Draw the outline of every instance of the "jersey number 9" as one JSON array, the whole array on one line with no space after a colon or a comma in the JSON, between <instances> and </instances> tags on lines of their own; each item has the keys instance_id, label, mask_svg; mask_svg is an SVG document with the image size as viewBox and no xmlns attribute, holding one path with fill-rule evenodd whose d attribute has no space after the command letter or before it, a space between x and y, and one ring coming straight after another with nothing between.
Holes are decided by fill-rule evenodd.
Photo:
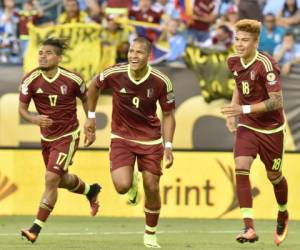
<instances>
[{"instance_id":1,"label":"jersey number 9","mask_svg":"<svg viewBox=\"0 0 300 250\"><path fill-rule=\"evenodd\" d=\"M138 97L134 97L132 100L133 105L138 109L139 107L139 103L140 101Z\"/></svg>"}]
</instances>

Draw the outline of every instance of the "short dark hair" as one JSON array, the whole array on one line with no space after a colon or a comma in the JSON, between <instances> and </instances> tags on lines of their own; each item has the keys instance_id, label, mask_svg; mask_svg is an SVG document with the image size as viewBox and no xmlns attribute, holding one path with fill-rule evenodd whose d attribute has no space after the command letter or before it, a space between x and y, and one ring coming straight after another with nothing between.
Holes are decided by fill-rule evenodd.
<instances>
[{"instance_id":1,"label":"short dark hair","mask_svg":"<svg viewBox=\"0 0 300 250\"><path fill-rule=\"evenodd\" d=\"M63 54L65 50L69 48L68 41L68 39L64 38L60 38L50 37L43 41L42 44L43 46L47 45L55 47L56 53L59 56Z\"/></svg>"},{"instance_id":2,"label":"short dark hair","mask_svg":"<svg viewBox=\"0 0 300 250\"><path fill-rule=\"evenodd\" d=\"M223 24L219 26L216 28L220 29L225 33L229 35L233 34L232 33L231 29L226 25Z\"/></svg>"},{"instance_id":3,"label":"short dark hair","mask_svg":"<svg viewBox=\"0 0 300 250\"><path fill-rule=\"evenodd\" d=\"M134 39L133 42L142 43L145 45L147 50L148 54L150 54L152 45L150 41L147 39L143 37L138 37Z\"/></svg>"},{"instance_id":4,"label":"short dark hair","mask_svg":"<svg viewBox=\"0 0 300 250\"><path fill-rule=\"evenodd\" d=\"M295 35L291 30L287 30L285 34L284 33L285 38L286 36L290 36L294 38L295 40Z\"/></svg>"},{"instance_id":5,"label":"short dark hair","mask_svg":"<svg viewBox=\"0 0 300 250\"><path fill-rule=\"evenodd\" d=\"M264 17L268 16L277 17L273 14L275 13L269 12L268 13L264 15Z\"/></svg>"},{"instance_id":6,"label":"short dark hair","mask_svg":"<svg viewBox=\"0 0 300 250\"><path fill-rule=\"evenodd\" d=\"M33 1L31 0L27 0L23 2L27 4L33 5Z\"/></svg>"}]
</instances>

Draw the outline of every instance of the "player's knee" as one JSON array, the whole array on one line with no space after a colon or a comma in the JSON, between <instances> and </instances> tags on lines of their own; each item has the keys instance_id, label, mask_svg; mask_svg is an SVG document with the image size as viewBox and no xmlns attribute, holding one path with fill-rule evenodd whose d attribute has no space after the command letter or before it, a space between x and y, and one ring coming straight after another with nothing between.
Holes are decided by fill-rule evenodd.
<instances>
[{"instance_id":1,"label":"player's knee","mask_svg":"<svg viewBox=\"0 0 300 250\"><path fill-rule=\"evenodd\" d=\"M244 170L249 171L252 163L253 159L252 157L236 157L235 159L235 163L236 169L235 167L235 172L239 171L243 171Z\"/></svg>"},{"instance_id":2,"label":"player's knee","mask_svg":"<svg viewBox=\"0 0 300 250\"><path fill-rule=\"evenodd\" d=\"M47 171L45 178L45 184L47 188L56 188L58 187L61 180L61 177L58 175L54 173L48 172Z\"/></svg>"},{"instance_id":3,"label":"player's knee","mask_svg":"<svg viewBox=\"0 0 300 250\"><path fill-rule=\"evenodd\" d=\"M124 194L128 192L130 188L130 185L124 182L122 183L115 183L115 187L116 191L120 194Z\"/></svg>"},{"instance_id":4,"label":"player's knee","mask_svg":"<svg viewBox=\"0 0 300 250\"><path fill-rule=\"evenodd\" d=\"M250 171L250 166L246 163L242 163L244 162L237 164L236 163L235 172L236 173L240 171Z\"/></svg>"}]
</instances>

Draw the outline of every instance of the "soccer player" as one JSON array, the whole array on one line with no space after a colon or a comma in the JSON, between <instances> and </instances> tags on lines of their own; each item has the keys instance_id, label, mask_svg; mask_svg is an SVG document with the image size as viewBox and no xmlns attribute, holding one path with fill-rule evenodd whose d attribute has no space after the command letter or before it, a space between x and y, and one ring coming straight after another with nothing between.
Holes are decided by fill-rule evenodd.
<instances>
[{"instance_id":1,"label":"soccer player","mask_svg":"<svg viewBox=\"0 0 300 250\"><path fill-rule=\"evenodd\" d=\"M85 111L87 114L87 102L86 87L82 78L76 74L70 71L58 66L62 58L63 51L67 48L66 40L54 38L49 38L43 42L39 52L39 67L27 74L22 80L19 101L19 111L22 117L28 121L39 126L41 131L41 141L43 158L46 166L45 183L45 189L40 202L36 218L30 228L21 230L21 235L25 237L34 244L41 230L54 207L58 196L58 188L65 188L72 192L85 195L90 203L91 209L91 215L95 216L98 211L99 205L97 199L98 194L101 188L97 183L89 185L81 180L78 176L68 173L68 168L78 147L79 141L79 125L76 113L76 96L81 100ZM30 113L28 109L31 99L33 99L38 114ZM91 138L92 134L88 134L89 141Z\"/></svg>"},{"instance_id":2,"label":"soccer player","mask_svg":"<svg viewBox=\"0 0 300 250\"><path fill-rule=\"evenodd\" d=\"M235 133L234 153L235 161L236 185L237 195L243 218L245 227L244 231L237 236L236 240L241 243L246 242L254 242L258 240L258 236L255 230L253 218L251 187L249 176L252 163L258 154L265 166L268 178L273 185L274 191L278 206L277 224L274 237L277 246L287 237L288 223L288 213L287 209L288 187L287 182L282 173L282 158L284 151L284 133L285 123L284 116L280 74L279 67L272 57L265 53L257 51L260 31L260 22L253 20L244 19L237 22L236 27L235 45L237 53L228 58L228 66L234 77L236 84L233 94L231 104L223 107L221 111L226 117L226 123L229 130Z\"/></svg>"},{"instance_id":3,"label":"soccer player","mask_svg":"<svg viewBox=\"0 0 300 250\"><path fill-rule=\"evenodd\" d=\"M175 101L172 84L167 76L156 69L152 68L148 63L151 46L150 42L144 38L138 36L129 47L128 58L129 64L117 65L105 70L94 78L88 90L88 118L85 124L85 132L87 135L87 145L93 143L94 137L89 136L89 133L95 133L96 127L95 111L99 93L107 88L111 88L113 92L113 100L112 123L110 154L112 180L116 190L119 194L126 194L129 190L130 199L133 204L136 200L137 190L136 176L134 176L134 166L136 160L140 171L142 172L143 183L145 198L144 210L145 214L145 222L144 245L150 248L161 248L157 241L156 232L161 206L161 202L159 188L159 181L162 174L162 159L165 158L165 167L168 168L173 164L172 143L175 127L175 119L174 115ZM162 128L156 113L157 105L158 100L162 110ZM164 140L164 147L162 143Z\"/></svg>"}]
</instances>

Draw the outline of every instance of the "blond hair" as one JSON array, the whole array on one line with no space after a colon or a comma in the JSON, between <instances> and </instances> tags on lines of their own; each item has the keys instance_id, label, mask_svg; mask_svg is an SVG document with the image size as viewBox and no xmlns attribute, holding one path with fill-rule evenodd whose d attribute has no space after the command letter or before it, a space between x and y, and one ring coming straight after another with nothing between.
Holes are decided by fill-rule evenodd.
<instances>
[{"instance_id":1,"label":"blond hair","mask_svg":"<svg viewBox=\"0 0 300 250\"><path fill-rule=\"evenodd\" d=\"M240 20L235 24L236 32L241 31L247 32L253 34L256 40L258 40L259 39L261 23L258 21L250 19L243 19L241 20Z\"/></svg>"}]
</instances>

